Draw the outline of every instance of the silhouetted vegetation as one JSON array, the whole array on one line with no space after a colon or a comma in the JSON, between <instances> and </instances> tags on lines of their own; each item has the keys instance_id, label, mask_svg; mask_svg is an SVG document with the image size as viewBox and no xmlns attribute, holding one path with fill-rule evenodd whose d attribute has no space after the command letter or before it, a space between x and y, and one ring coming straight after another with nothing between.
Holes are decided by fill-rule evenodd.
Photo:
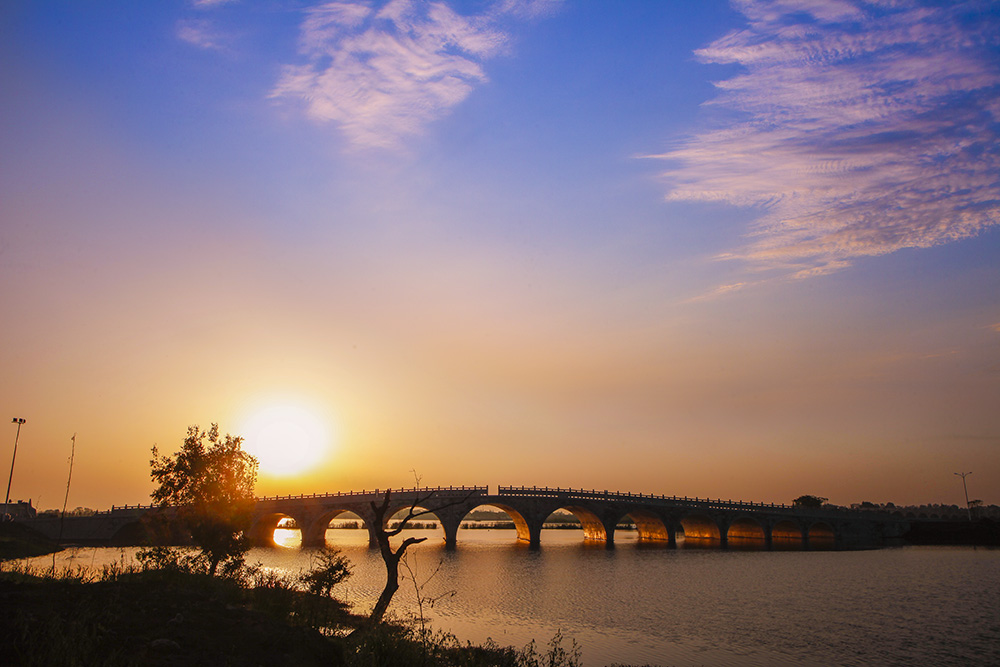
<instances>
[{"instance_id":1,"label":"silhouetted vegetation","mask_svg":"<svg viewBox=\"0 0 1000 667\"><path fill-rule=\"evenodd\" d=\"M348 578L351 574L351 568L349 562L338 549L330 547L323 547L316 557L315 564L310 571L299 576L299 582L305 585L309 592L319 597L331 597L334 587Z\"/></svg>"},{"instance_id":2,"label":"silhouetted vegetation","mask_svg":"<svg viewBox=\"0 0 1000 667\"><path fill-rule=\"evenodd\" d=\"M173 665L246 667L261 665L316 667L428 667L580 667L579 650L574 641L567 648L559 633L540 651L533 642L521 649L502 647L491 641L479 646L460 642L451 634L423 629L414 623L384 622L371 626L365 633L352 637L347 634L367 619L354 615L320 587L308 592L300 587L301 578L285 577L259 567L242 567L223 576L211 576L203 571L185 570L179 558L177 567L153 568L120 563L97 571L34 569L14 560L0 563L0 599L4 602L5 622L0 625L0 653L6 666L44 665L161 666ZM319 560L320 569L343 573L335 552L330 552L331 558Z\"/></svg>"},{"instance_id":3,"label":"silhouetted vegetation","mask_svg":"<svg viewBox=\"0 0 1000 667\"><path fill-rule=\"evenodd\" d=\"M162 508L176 513L175 519L182 524L200 550L209 574L214 575L221 562L226 569L237 571L243 563L244 555L250 546L247 534L251 525L256 499L254 494L257 466L257 460L242 450L242 438L229 435L220 438L218 424L213 424L207 432L195 425L190 427L181 449L172 456L159 456L156 447L152 448L151 478L158 485L150 497ZM145 554L151 558L165 557L163 549Z\"/></svg>"},{"instance_id":4,"label":"silhouetted vegetation","mask_svg":"<svg viewBox=\"0 0 1000 667\"><path fill-rule=\"evenodd\" d=\"M828 498L814 495L803 495L793 499L793 505L798 507L817 508L821 508L828 500Z\"/></svg>"}]
</instances>

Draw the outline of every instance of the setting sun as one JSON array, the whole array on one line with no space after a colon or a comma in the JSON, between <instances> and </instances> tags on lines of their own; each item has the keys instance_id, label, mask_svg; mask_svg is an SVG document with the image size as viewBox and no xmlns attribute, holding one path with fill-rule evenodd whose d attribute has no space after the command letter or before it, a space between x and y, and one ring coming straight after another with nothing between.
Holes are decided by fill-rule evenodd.
<instances>
[{"instance_id":1,"label":"setting sun","mask_svg":"<svg viewBox=\"0 0 1000 667\"><path fill-rule=\"evenodd\" d=\"M258 459L261 473L277 476L285 476L300 473L320 462L330 451L333 444L329 426L313 412L300 405L290 404L274 404L255 411L243 421L239 432L244 438L244 449Z\"/></svg>"}]
</instances>

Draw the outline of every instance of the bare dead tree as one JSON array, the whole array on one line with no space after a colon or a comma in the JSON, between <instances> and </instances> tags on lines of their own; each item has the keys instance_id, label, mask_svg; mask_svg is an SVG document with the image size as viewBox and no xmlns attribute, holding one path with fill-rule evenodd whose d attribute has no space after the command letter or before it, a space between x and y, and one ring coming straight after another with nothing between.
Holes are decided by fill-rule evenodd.
<instances>
[{"instance_id":1,"label":"bare dead tree","mask_svg":"<svg viewBox=\"0 0 1000 667\"><path fill-rule=\"evenodd\" d=\"M427 538L408 537L394 550L390 543L390 539L400 534L409 522L415 519L442 509L464 503L476 493L472 490L465 496L434 505L432 510L422 508L437 494L437 490L430 490L414 499L410 505L405 516L391 530L386 526L391 502L391 490L387 490L381 502L371 501L370 505L374 514L374 530L381 556L386 566L386 583L366 624L369 628L381 622L395 593L399 587L399 564L409 546L425 541Z\"/></svg>"},{"instance_id":2,"label":"bare dead tree","mask_svg":"<svg viewBox=\"0 0 1000 667\"><path fill-rule=\"evenodd\" d=\"M424 610L425 606L432 607L441 600L455 595L457 591L453 589L446 591L435 596L425 595L424 590L440 571L444 560L440 560L429 576L420 581L418 577L416 560L413 554L401 558L401 563L407 574L413 586L418 610L418 617L420 625L420 639L426 654L428 632Z\"/></svg>"}]
</instances>

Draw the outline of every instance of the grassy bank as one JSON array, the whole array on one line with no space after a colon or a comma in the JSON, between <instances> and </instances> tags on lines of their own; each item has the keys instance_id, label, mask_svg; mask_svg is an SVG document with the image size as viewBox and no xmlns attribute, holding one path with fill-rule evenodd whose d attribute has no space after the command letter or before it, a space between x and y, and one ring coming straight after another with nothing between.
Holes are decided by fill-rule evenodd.
<instances>
[{"instance_id":1,"label":"grassy bank","mask_svg":"<svg viewBox=\"0 0 1000 667\"><path fill-rule=\"evenodd\" d=\"M425 667L432 665L463 667L572 667L580 664L575 645L567 649L558 635L546 647L517 649L490 644L479 646L462 644L446 633L422 632L416 623L384 623L366 632L348 635L365 621L332 598L309 594L292 581L257 568L246 568L236 575L226 578L175 569L146 569L122 565L104 568L101 572L34 570L17 561L0 562L0 605L6 617L0 627L0 652L4 664L14 667L39 665L172 666L267 666Z\"/></svg>"}]
</instances>

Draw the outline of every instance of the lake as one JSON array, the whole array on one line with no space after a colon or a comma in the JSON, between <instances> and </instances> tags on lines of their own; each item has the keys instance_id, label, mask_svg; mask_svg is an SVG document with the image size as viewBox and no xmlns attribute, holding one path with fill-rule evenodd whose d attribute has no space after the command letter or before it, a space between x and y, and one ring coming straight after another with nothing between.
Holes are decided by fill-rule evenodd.
<instances>
[{"instance_id":1,"label":"lake","mask_svg":"<svg viewBox=\"0 0 1000 667\"><path fill-rule=\"evenodd\" d=\"M557 631L580 643L586 667L622 663L682 666L973 665L1000 665L1000 549L966 547L902 547L868 551L777 551L650 547L635 542L634 533L618 532L616 549L583 543L579 530L543 530L542 549L531 550L516 542L514 530L461 530L457 550L444 550L440 530L411 530L405 535L428 536L428 541L410 549L408 561L420 583L435 574L423 587L423 597L440 597L425 613L436 627L478 643L491 636L496 642L521 647L533 638L542 648ZM354 575L338 590L360 613L369 610L382 587L385 571L378 553L367 548L367 530L328 530L327 541L340 547L354 565ZM311 551L294 548L252 549L248 560L292 574L310 567ZM83 548L57 554L57 563L97 566L122 558L130 559L135 549ZM400 617L416 611L414 585L404 580L390 610ZM52 563L50 556L36 559L43 567Z\"/></svg>"}]
</instances>

